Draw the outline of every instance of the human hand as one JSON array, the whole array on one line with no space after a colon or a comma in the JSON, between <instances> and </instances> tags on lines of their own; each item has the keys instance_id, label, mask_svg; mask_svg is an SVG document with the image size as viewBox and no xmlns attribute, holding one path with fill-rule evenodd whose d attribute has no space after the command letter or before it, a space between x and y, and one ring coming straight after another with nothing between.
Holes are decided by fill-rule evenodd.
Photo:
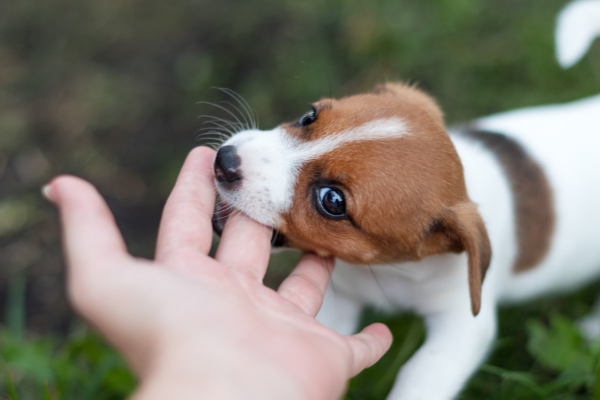
<instances>
[{"instance_id":1,"label":"human hand","mask_svg":"<svg viewBox=\"0 0 600 400\"><path fill-rule=\"evenodd\" d=\"M322 325L314 318L320 307L333 265L332 261L305 254L292 273L275 292L262 284L270 253L271 230L240 214L230 216L214 259L208 256L212 238L211 220L215 195L212 167L214 152L201 146L190 153L164 209L154 261L134 258L129 254L109 209L94 187L81 179L65 176L55 178L43 191L59 207L68 269L68 293L73 306L121 352L140 379L140 386L134 395L136 399L198 398L221 399L333 399L341 395L348 379L377 361L389 348L392 338L388 328L374 323L355 336L342 336Z\"/></svg>"}]
</instances>

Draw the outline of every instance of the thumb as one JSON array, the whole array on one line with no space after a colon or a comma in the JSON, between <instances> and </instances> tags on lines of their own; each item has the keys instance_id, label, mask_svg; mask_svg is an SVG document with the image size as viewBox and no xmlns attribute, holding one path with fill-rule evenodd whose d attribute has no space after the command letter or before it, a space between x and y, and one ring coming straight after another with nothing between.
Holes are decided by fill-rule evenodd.
<instances>
[{"instance_id":1,"label":"thumb","mask_svg":"<svg viewBox=\"0 0 600 400\"><path fill-rule=\"evenodd\" d=\"M364 369L369 367L376 363L387 351L391 346L393 338L391 332L387 326L380 323L376 323L365 327L360 333L346 337L351 349L352 355L351 376L356 375Z\"/></svg>"}]
</instances>

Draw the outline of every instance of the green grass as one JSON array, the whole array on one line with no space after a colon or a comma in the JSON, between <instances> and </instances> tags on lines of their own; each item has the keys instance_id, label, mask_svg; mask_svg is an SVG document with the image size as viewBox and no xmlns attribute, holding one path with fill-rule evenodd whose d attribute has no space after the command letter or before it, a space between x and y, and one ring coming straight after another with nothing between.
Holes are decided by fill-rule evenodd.
<instances>
[{"instance_id":1,"label":"green grass","mask_svg":"<svg viewBox=\"0 0 600 400\"><path fill-rule=\"evenodd\" d=\"M0 325L0 400L68 400L99 400L122 399L134 389L135 379L120 356L98 335L81 322L77 322L66 337L55 335L39 336L25 332L25 304L26 294L25 275L19 272L9 282L6 322L4 326Z\"/></svg>"},{"instance_id":2,"label":"green grass","mask_svg":"<svg viewBox=\"0 0 600 400\"><path fill-rule=\"evenodd\" d=\"M22 400L59 399L97 400L122 399L134 389L135 379L119 355L113 350L97 335L84 326L80 326L64 338L48 336L44 337L16 337L6 329L0 330L0 369L2 376L0 386L0 399Z\"/></svg>"}]
</instances>

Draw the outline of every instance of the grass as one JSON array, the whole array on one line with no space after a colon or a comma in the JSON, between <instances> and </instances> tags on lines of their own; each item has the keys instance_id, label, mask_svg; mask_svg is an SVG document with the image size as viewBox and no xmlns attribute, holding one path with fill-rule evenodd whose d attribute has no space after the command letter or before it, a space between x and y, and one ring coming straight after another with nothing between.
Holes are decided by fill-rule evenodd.
<instances>
[{"instance_id":1,"label":"grass","mask_svg":"<svg viewBox=\"0 0 600 400\"><path fill-rule=\"evenodd\" d=\"M51 337L16 337L6 329L0 331L0 369L2 373L0 388L0 398L13 400L68 399L94 400L99 399L123 399L135 387L135 379L119 355L113 350L96 334L82 324L65 338Z\"/></svg>"},{"instance_id":2,"label":"grass","mask_svg":"<svg viewBox=\"0 0 600 400\"><path fill-rule=\"evenodd\" d=\"M100 400L121 399L130 394L135 386L135 379L120 356L98 335L81 322L77 322L66 337L54 335L39 336L27 333L25 329L25 300L27 296L25 281L25 274L21 272L13 276L9 283L5 326L0 325L0 400L64 400L68 399L87 400Z\"/></svg>"}]
</instances>

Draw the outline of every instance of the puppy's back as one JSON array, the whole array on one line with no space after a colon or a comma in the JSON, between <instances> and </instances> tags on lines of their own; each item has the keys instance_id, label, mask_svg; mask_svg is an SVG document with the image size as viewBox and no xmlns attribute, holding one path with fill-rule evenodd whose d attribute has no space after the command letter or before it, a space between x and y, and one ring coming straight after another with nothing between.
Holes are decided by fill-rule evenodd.
<instances>
[{"instance_id":1,"label":"puppy's back","mask_svg":"<svg viewBox=\"0 0 600 400\"><path fill-rule=\"evenodd\" d=\"M600 95L590 98L562 105L537 107L503 113L477 120L477 128L504 134L513 139L541 166L548 180L552 192L555 217L555 225L550 250L542 262L529 271L511 275L511 283L503 286L507 289L501 296L508 300L518 300L550 291L558 291L579 285L600 274Z\"/></svg>"}]
</instances>

